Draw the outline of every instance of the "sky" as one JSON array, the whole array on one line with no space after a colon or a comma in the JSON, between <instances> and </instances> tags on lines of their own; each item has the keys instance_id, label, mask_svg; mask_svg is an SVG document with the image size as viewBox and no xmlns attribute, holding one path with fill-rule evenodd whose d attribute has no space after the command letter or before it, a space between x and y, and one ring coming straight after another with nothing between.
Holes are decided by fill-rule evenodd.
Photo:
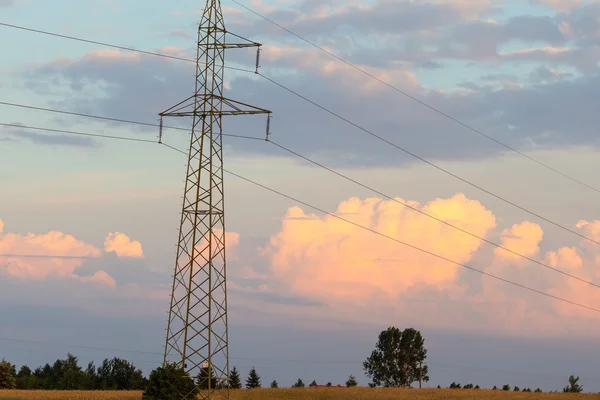
<instances>
[{"instance_id":1,"label":"sky","mask_svg":"<svg viewBox=\"0 0 600 400\"><path fill-rule=\"evenodd\" d=\"M421 329L428 352L431 386L471 382L487 387L506 384L560 391L571 374L579 375L585 391L600 391L598 336L600 329L598 312L560 301L556 297L600 309L600 282L600 233L596 106L599 90L600 2L580 0L267 1L242 0L238 2L368 72L377 81L228 0L221 4L229 31L262 43L260 73L319 105L318 106L253 73L225 70L226 97L272 110L271 140L356 180L362 187L266 142L227 137L223 140L226 169L305 202L301 204L230 175L225 176L228 276L231 361L245 375L255 365L265 384L275 379L284 387L297 380L342 383L353 373L361 385L369 383L360 366L374 348L378 333L389 326ZM127 357L147 373L161 363L186 161L183 154L157 144L0 126L0 354L14 363L37 366L72 352L84 363L114 356ZM157 124L159 113L191 95L194 83L194 63L0 26L4 54L0 66L0 102ZM176 2L109 0L0 0L0 22L185 58L192 58L203 2L186 0ZM0 123L134 138L156 141L159 129L0 104ZM265 138L264 117L229 117L224 123L224 133ZM236 48L225 55L228 66L254 70L255 53ZM190 139L185 130L164 129L163 142L184 151ZM469 267L535 289L538 293L480 274ZM365 227L370 231L310 208L309 204ZM447 261L391 240L374 231L452 261Z\"/></svg>"}]
</instances>

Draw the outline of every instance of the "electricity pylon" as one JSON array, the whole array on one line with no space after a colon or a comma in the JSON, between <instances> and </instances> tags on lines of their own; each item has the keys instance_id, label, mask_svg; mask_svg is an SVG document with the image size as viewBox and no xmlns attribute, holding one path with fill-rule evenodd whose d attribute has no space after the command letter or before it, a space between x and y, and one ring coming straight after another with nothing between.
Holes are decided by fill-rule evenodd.
<instances>
[{"instance_id":1,"label":"electricity pylon","mask_svg":"<svg viewBox=\"0 0 600 400\"><path fill-rule=\"evenodd\" d=\"M222 135L222 116L233 115L267 114L267 137L269 133L270 111L225 98L223 92L224 53L226 49L257 47L256 66L258 72L261 45L226 31L219 0L208 0L198 30L195 94L161 113L161 141L163 116L192 117L192 126L181 217L164 356L164 363L175 362L195 378L202 377L200 398L209 399L216 397L228 399L229 361L226 268ZM232 35L244 43L226 43L226 35Z\"/></svg>"}]
</instances>

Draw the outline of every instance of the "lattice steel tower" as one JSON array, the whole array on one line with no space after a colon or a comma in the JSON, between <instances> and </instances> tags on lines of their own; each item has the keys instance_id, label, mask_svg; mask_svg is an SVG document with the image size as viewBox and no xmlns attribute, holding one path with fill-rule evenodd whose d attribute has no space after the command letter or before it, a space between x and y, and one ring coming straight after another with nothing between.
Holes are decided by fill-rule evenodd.
<instances>
[{"instance_id":1,"label":"lattice steel tower","mask_svg":"<svg viewBox=\"0 0 600 400\"><path fill-rule=\"evenodd\" d=\"M195 89L193 95L160 114L161 120L161 139L163 116L192 117L192 127L183 201L164 356L164 362L176 362L195 378L200 378L201 398L230 398L227 386L229 374L228 326L226 268L222 138L222 117L230 115L267 114L267 136L269 132L270 111L228 99L223 96L224 53L227 48L257 47L256 69L259 65L260 44L226 32L220 0L208 0L198 30L198 42ZM244 43L226 43L226 35L231 35Z\"/></svg>"}]
</instances>

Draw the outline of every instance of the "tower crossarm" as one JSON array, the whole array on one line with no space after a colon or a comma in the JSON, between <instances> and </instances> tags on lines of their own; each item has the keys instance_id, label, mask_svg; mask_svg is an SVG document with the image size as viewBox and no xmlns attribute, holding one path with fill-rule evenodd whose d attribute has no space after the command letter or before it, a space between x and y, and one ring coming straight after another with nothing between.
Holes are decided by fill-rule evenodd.
<instances>
[{"instance_id":1,"label":"tower crossarm","mask_svg":"<svg viewBox=\"0 0 600 400\"><path fill-rule=\"evenodd\" d=\"M160 117L192 117L199 111L193 106L198 102L216 100L220 101L223 107L218 110L210 110L212 115L224 116L233 115L246 115L267 114L271 114L273 111L253 106L249 104L230 99L222 96L217 96L214 94L210 93L206 95L202 94L190 96L185 100L159 114Z\"/></svg>"}]
</instances>

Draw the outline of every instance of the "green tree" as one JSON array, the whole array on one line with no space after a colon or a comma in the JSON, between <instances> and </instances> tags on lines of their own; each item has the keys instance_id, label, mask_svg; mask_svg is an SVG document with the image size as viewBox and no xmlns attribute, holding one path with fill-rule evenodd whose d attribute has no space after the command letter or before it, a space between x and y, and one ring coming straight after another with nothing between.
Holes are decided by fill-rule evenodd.
<instances>
[{"instance_id":1,"label":"green tree","mask_svg":"<svg viewBox=\"0 0 600 400\"><path fill-rule=\"evenodd\" d=\"M126 360L115 357L112 359L105 359L93 375L90 364L85 372L93 377L95 374L96 385L98 389L107 390L139 390L143 389L143 376L142 371L136 368L133 364Z\"/></svg>"},{"instance_id":2,"label":"green tree","mask_svg":"<svg viewBox=\"0 0 600 400\"><path fill-rule=\"evenodd\" d=\"M414 382L419 380L419 374L421 371L422 381L429 382L428 367L425 363L427 352L424 346L424 339L419 331L409 327L403 331L395 327L390 327L380 333L376 344L376 348L363 364L366 375L370 377L376 386L393 387L408 387Z\"/></svg>"},{"instance_id":3,"label":"green tree","mask_svg":"<svg viewBox=\"0 0 600 400\"><path fill-rule=\"evenodd\" d=\"M331 382L327 382L326 386L329 387L333 386L332 385L332 383Z\"/></svg>"},{"instance_id":4,"label":"green tree","mask_svg":"<svg viewBox=\"0 0 600 400\"><path fill-rule=\"evenodd\" d=\"M16 388L16 379L13 373L13 365L11 364L3 358L0 362L0 389L12 389Z\"/></svg>"},{"instance_id":5,"label":"green tree","mask_svg":"<svg viewBox=\"0 0 600 400\"><path fill-rule=\"evenodd\" d=\"M254 367L252 367L246 380L246 388L250 389L259 388L261 387L260 377L257 373Z\"/></svg>"},{"instance_id":6,"label":"green tree","mask_svg":"<svg viewBox=\"0 0 600 400\"><path fill-rule=\"evenodd\" d=\"M217 380L212 369L209 372L209 366L207 365L202 367L197 377L198 387L202 390L209 390L209 382L211 389L217 388Z\"/></svg>"},{"instance_id":7,"label":"green tree","mask_svg":"<svg viewBox=\"0 0 600 400\"><path fill-rule=\"evenodd\" d=\"M505 391L509 391L510 389L510 385L506 384L504 386L503 384L502 390Z\"/></svg>"},{"instance_id":8,"label":"green tree","mask_svg":"<svg viewBox=\"0 0 600 400\"><path fill-rule=\"evenodd\" d=\"M309 385L309 387L313 387L318 385L316 381L317 380L313 380Z\"/></svg>"},{"instance_id":9,"label":"green tree","mask_svg":"<svg viewBox=\"0 0 600 400\"><path fill-rule=\"evenodd\" d=\"M241 379L238 371L236 367L234 366L232 370L230 371L229 384L229 388L232 389L240 389L242 388Z\"/></svg>"},{"instance_id":10,"label":"green tree","mask_svg":"<svg viewBox=\"0 0 600 400\"><path fill-rule=\"evenodd\" d=\"M538 388L533 392L537 393L541 393L543 391L539 388Z\"/></svg>"},{"instance_id":11,"label":"green tree","mask_svg":"<svg viewBox=\"0 0 600 400\"><path fill-rule=\"evenodd\" d=\"M68 352L66 360L57 360L54 367L58 383L58 388L62 390L72 390L81 389L84 378L84 373L82 369L78 364L78 358Z\"/></svg>"},{"instance_id":12,"label":"green tree","mask_svg":"<svg viewBox=\"0 0 600 400\"><path fill-rule=\"evenodd\" d=\"M33 374L31 370L27 365L23 365L17 374L16 379L16 388L22 390L32 390L37 389L37 378Z\"/></svg>"},{"instance_id":13,"label":"green tree","mask_svg":"<svg viewBox=\"0 0 600 400\"><path fill-rule=\"evenodd\" d=\"M90 361L84 373L83 384L83 390L95 390L99 388L99 379L97 374L95 365L93 361Z\"/></svg>"},{"instance_id":14,"label":"green tree","mask_svg":"<svg viewBox=\"0 0 600 400\"><path fill-rule=\"evenodd\" d=\"M349 387L354 387L358 384L354 376L352 375L350 375L348 380L346 382L346 386Z\"/></svg>"},{"instance_id":15,"label":"green tree","mask_svg":"<svg viewBox=\"0 0 600 400\"><path fill-rule=\"evenodd\" d=\"M169 363L164 366L159 367L153 370L150 374L148 384L142 395L142 399L147 400L179 400L182 398L193 398L199 391L192 377L175 363Z\"/></svg>"},{"instance_id":16,"label":"green tree","mask_svg":"<svg viewBox=\"0 0 600 400\"><path fill-rule=\"evenodd\" d=\"M304 382L299 378L295 384L291 386L294 388L304 388L305 386Z\"/></svg>"},{"instance_id":17,"label":"green tree","mask_svg":"<svg viewBox=\"0 0 600 400\"><path fill-rule=\"evenodd\" d=\"M583 391L583 387L582 386L578 384L579 378L580 380L579 376L576 377L572 375L569 378L569 386L563 388L563 392L568 393L579 393Z\"/></svg>"},{"instance_id":18,"label":"green tree","mask_svg":"<svg viewBox=\"0 0 600 400\"><path fill-rule=\"evenodd\" d=\"M273 388L278 388L278 384L276 380L273 380L271 383L270 387Z\"/></svg>"}]
</instances>

